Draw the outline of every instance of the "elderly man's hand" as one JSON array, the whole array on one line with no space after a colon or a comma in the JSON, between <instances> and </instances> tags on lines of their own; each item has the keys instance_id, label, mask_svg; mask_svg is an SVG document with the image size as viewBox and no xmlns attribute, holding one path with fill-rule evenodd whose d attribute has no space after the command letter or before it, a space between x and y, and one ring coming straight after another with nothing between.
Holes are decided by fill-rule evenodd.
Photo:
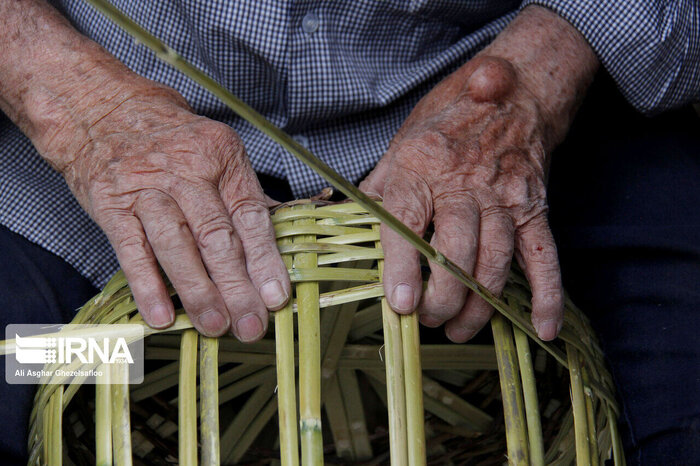
<instances>
[{"instance_id":1,"label":"elderly man's hand","mask_svg":"<svg viewBox=\"0 0 700 466\"><path fill-rule=\"evenodd\" d=\"M59 168L81 204L105 231L116 252L144 319L154 327L167 327L173 320L172 304L159 273L156 258L172 282L196 328L206 335L219 335L230 329L242 342L261 338L267 326L267 309L278 309L288 300L290 288L288 274L276 248L274 234L265 198L238 136L227 126L193 114L175 91L155 86L148 88L131 88L127 99L110 102L110 112L90 126L87 138L76 152L74 158ZM51 142L51 147L71 147L74 136L61 131Z\"/></svg>"},{"instance_id":2,"label":"elderly man's hand","mask_svg":"<svg viewBox=\"0 0 700 466\"><path fill-rule=\"evenodd\" d=\"M434 226L433 245L497 295L506 283L513 252L525 270L533 291L533 323L540 337L548 341L556 336L562 324L563 293L555 244L548 226L545 186L548 151L563 138L580 96L592 78L598 62L583 39L567 22L539 6L525 9L493 44L441 83L420 102L400 129L382 160L360 187L383 196L386 208L419 234L423 235L432 220ZM388 228L382 227L381 234L385 257L384 287L391 306L398 312L406 313L418 308L424 325L437 326L446 322L446 334L455 342L465 342L483 327L493 312L492 308L443 269L432 264L427 289L422 293L419 253Z\"/></svg>"},{"instance_id":3,"label":"elderly man's hand","mask_svg":"<svg viewBox=\"0 0 700 466\"><path fill-rule=\"evenodd\" d=\"M267 202L237 135L226 125L195 115L176 91L136 75L97 44L79 34L57 11L41 0L19 2L0 2L0 47L0 109L14 121L32 141L39 153L63 175L79 202L108 235L132 289L139 310L148 324L160 329L173 323L174 308L158 269L158 261L170 279L195 327L205 335L220 335L230 330L243 342L262 338L267 326L268 311L282 307L290 296L290 278L277 250Z\"/></svg>"}]
</instances>

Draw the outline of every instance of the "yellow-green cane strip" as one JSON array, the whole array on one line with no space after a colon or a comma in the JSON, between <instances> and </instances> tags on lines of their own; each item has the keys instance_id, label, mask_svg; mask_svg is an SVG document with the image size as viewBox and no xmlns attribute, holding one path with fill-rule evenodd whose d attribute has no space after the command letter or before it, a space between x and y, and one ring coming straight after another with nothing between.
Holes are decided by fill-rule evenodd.
<instances>
[{"instance_id":1,"label":"yellow-green cane strip","mask_svg":"<svg viewBox=\"0 0 700 466\"><path fill-rule=\"evenodd\" d=\"M600 464L598 440L596 430L596 422L593 404L593 393L589 387L590 381L586 367L581 366L581 373L582 379L584 386L584 395L588 428L588 436L591 458L591 466L599 466Z\"/></svg>"},{"instance_id":2,"label":"yellow-green cane strip","mask_svg":"<svg viewBox=\"0 0 700 466\"><path fill-rule=\"evenodd\" d=\"M407 433L409 466L422 466L426 464L426 454L424 422L422 375L420 352L420 340L418 322L418 312L400 316L402 335L406 399Z\"/></svg>"},{"instance_id":3,"label":"yellow-green cane strip","mask_svg":"<svg viewBox=\"0 0 700 466\"><path fill-rule=\"evenodd\" d=\"M509 465L529 465L529 456L528 439L523 396L515 345L513 341L512 328L509 322L499 314L495 314L491 320L492 330L497 356L506 430L506 436Z\"/></svg>"},{"instance_id":4,"label":"yellow-green cane strip","mask_svg":"<svg viewBox=\"0 0 700 466\"><path fill-rule=\"evenodd\" d=\"M218 374L218 345L219 339L204 336L200 336L200 423L201 445L201 464L215 466L220 464L219 425Z\"/></svg>"},{"instance_id":5,"label":"yellow-green cane strip","mask_svg":"<svg viewBox=\"0 0 700 466\"><path fill-rule=\"evenodd\" d=\"M293 299L291 298L284 308L273 313L275 322L276 363L278 390L277 394L278 400L278 410L280 441L280 458L282 466L299 466L299 455L297 429L295 366L294 324L293 313ZM288 269L292 267L292 257L285 255L283 261ZM278 241L278 245L287 245L292 243L292 238L284 238Z\"/></svg>"},{"instance_id":6,"label":"yellow-green cane strip","mask_svg":"<svg viewBox=\"0 0 700 466\"><path fill-rule=\"evenodd\" d=\"M111 368L110 380L111 378L112 424L113 458L116 465L132 466L131 430L130 421L129 391L128 380L128 367L124 364L113 364Z\"/></svg>"},{"instance_id":7,"label":"yellow-green cane strip","mask_svg":"<svg viewBox=\"0 0 700 466\"><path fill-rule=\"evenodd\" d=\"M613 458L615 466L625 466L626 463L624 455L624 451L621 438L616 421L617 417L611 405L606 403L606 413L610 427L610 432L612 443Z\"/></svg>"},{"instance_id":8,"label":"yellow-green cane strip","mask_svg":"<svg viewBox=\"0 0 700 466\"><path fill-rule=\"evenodd\" d=\"M569 366L571 395L574 419L574 424L576 448L576 464L579 466L589 466L591 463L589 441L588 417L587 417L585 397L578 351L567 343L567 352L569 360Z\"/></svg>"},{"instance_id":9,"label":"yellow-green cane strip","mask_svg":"<svg viewBox=\"0 0 700 466\"><path fill-rule=\"evenodd\" d=\"M536 386L536 380L530 350L529 340L525 334L515 326L513 330L518 357L523 390L528 431L530 462L532 466L544 466L544 444L542 434L541 420L539 410L539 404Z\"/></svg>"},{"instance_id":10,"label":"yellow-green cane strip","mask_svg":"<svg viewBox=\"0 0 700 466\"><path fill-rule=\"evenodd\" d=\"M46 461L49 466L60 466L62 463L62 419L63 397L63 386L59 385L51 397L46 409L48 409L48 436L44 440L47 447Z\"/></svg>"},{"instance_id":11,"label":"yellow-green cane strip","mask_svg":"<svg viewBox=\"0 0 700 466\"><path fill-rule=\"evenodd\" d=\"M403 350L402 335L400 316L391 309L385 296L381 302L384 339L384 360L386 377L387 402L389 425L390 447L391 466L404 466L408 464L407 434L407 415ZM378 263L379 276L383 276L384 264L382 259ZM379 226L375 225L372 230L378 230Z\"/></svg>"},{"instance_id":12,"label":"yellow-green cane strip","mask_svg":"<svg viewBox=\"0 0 700 466\"><path fill-rule=\"evenodd\" d=\"M192 466L197 464L197 413L196 408L197 402L196 383L198 332L192 328L182 332L180 351L180 372L178 402L178 422L179 464L186 466Z\"/></svg>"},{"instance_id":13,"label":"yellow-green cane strip","mask_svg":"<svg viewBox=\"0 0 700 466\"><path fill-rule=\"evenodd\" d=\"M320 346L320 324L319 287L316 281L296 284L298 321L299 349L299 378L300 428L302 464L306 466L314 466L323 464L323 444L321 426L321 382L320 369L321 363ZM307 270L312 271L317 268L317 253L299 253L294 256L293 265L295 270ZM315 235L301 235L294 238L294 242L315 242ZM294 220L294 224L306 225L315 224L315 218ZM296 210L313 208L313 205L300 205L292 208Z\"/></svg>"},{"instance_id":14,"label":"yellow-green cane strip","mask_svg":"<svg viewBox=\"0 0 700 466\"><path fill-rule=\"evenodd\" d=\"M96 446L95 453L97 466L108 466L112 465L112 432L111 428L112 420L110 375L111 373L109 366L103 364L100 369L102 373L95 388L96 393L95 406L95 434Z\"/></svg>"}]
</instances>

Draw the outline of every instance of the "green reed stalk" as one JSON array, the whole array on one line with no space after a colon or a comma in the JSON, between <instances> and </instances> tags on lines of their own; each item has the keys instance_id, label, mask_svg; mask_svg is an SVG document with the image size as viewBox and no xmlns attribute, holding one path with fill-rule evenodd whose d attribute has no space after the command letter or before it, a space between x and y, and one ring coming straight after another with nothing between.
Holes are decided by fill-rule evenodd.
<instances>
[{"instance_id":1,"label":"green reed stalk","mask_svg":"<svg viewBox=\"0 0 700 466\"><path fill-rule=\"evenodd\" d=\"M178 425L179 459L181 465L189 466L197 464L197 438L196 383L198 331L189 328L182 333L180 352L180 361L178 405Z\"/></svg>"},{"instance_id":2,"label":"green reed stalk","mask_svg":"<svg viewBox=\"0 0 700 466\"><path fill-rule=\"evenodd\" d=\"M215 466L220 465L219 425L218 374L218 346L219 339L204 336L200 336L200 422L201 444L201 464Z\"/></svg>"},{"instance_id":3,"label":"green reed stalk","mask_svg":"<svg viewBox=\"0 0 700 466\"><path fill-rule=\"evenodd\" d=\"M422 466L426 464L426 453L424 425L425 421L423 406L423 397L422 374L420 355L420 340L418 323L418 312L400 316L404 367L406 400L408 464L414 466Z\"/></svg>"},{"instance_id":4,"label":"green reed stalk","mask_svg":"<svg viewBox=\"0 0 700 466\"><path fill-rule=\"evenodd\" d=\"M576 452L576 464L579 466L590 466L591 463L589 441L588 437L589 430L587 425L588 421L585 398L580 363L578 356L578 351L571 345L567 343L567 352L569 360L569 368L571 383L571 395L574 419L574 423Z\"/></svg>"},{"instance_id":5,"label":"green reed stalk","mask_svg":"<svg viewBox=\"0 0 700 466\"><path fill-rule=\"evenodd\" d=\"M541 420L539 410L539 406L534 369L530 352L530 348L529 341L526 335L515 326L513 330L521 375L526 417L529 444L530 462L532 466L544 466L545 462L544 457L544 444L542 434Z\"/></svg>"},{"instance_id":6,"label":"green reed stalk","mask_svg":"<svg viewBox=\"0 0 700 466\"><path fill-rule=\"evenodd\" d=\"M95 388L96 392L95 407L95 432L96 446L95 453L97 466L108 466L112 465L112 446L111 425L112 421L111 412L111 403L110 370L109 366L103 364L100 368L103 375L99 377Z\"/></svg>"},{"instance_id":7,"label":"green reed stalk","mask_svg":"<svg viewBox=\"0 0 700 466\"><path fill-rule=\"evenodd\" d=\"M388 415L389 419L390 455L392 466L404 466L408 464L407 414L402 331L400 316L391 309L386 298L381 299L384 339L384 345ZM379 260L378 269L381 277L384 267L383 260ZM378 230L379 226L375 225L372 230Z\"/></svg>"},{"instance_id":8,"label":"green reed stalk","mask_svg":"<svg viewBox=\"0 0 700 466\"><path fill-rule=\"evenodd\" d=\"M276 364L278 387L278 410L280 441L280 457L282 466L299 466L299 455L297 429L296 392L295 373L293 297L290 297L288 304L282 309L273 314L275 321ZM292 258L288 255L284 255L283 260L287 269L292 269ZM284 238L277 241L279 245L287 245L292 243L292 238Z\"/></svg>"},{"instance_id":9,"label":"green reed stalk","mask_svg":"<svg viewBox=\"0 0 700 466\"><path fill-rule=\"evenodd\" d=\"M323 446L321 426L321 381L320 368L321 364L320 343L320 328L319 287L317 282L305 282L296 285L298 316L299 354L299 381L300 427L302 462L305 466L314 466L323 464ZM293 263L295 269L317 269L317 253L301 253L294 256ZM302 235L294 237L294 242L315 242L315 235ZM315 218L294 220L294 224L306 225L315 224ZM294 206L295 210L313 208L312 205Z\"/></svg>"},{"instance_id":10,"label":"green reed stalk","mask_svg":"<svg viewBox=\"0 0 700 466\"><path fill-rule=\"evenodd\" d=\"M525 414L523 396L516 351L513 339L512 327L508 321L499 314L495 314L491 319L491 323L498 364L506 430L506 436L509 465L530 465L529 456L527 427L525 423Z\"/></svg>"}]
</instances>

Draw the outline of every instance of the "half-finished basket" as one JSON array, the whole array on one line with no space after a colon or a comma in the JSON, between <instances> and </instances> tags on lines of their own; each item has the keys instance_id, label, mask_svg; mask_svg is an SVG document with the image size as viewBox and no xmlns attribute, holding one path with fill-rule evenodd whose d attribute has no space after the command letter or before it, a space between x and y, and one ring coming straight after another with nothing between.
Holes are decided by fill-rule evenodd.
<instances>
[{"instance_id":1,"label":"half-finished basket","mask_svg":"<svg viewBox=\"0 0 700 466\"><path fill-rule=\"evenodd\" d=\"M600 350L586 317L567 299L564 329L554 345L564 357L554 357L497 312L491 323L493 338L484 331L473 344L452 344L437 331L422 328L420 345L416 316L398 316L387 307L381 286L382 252L379 243L379 222L355 203L297 202L272 213L280 250L293 280L294 298L288 307L274 314L267 337L253 344L243 344L230 337L215 339L198 336L181 309L174 327L161 332L146 328L146 380L141 385L41 385L36 395L29 441L31 464L197 464L299 464L301 446L302 464L452 464L602 464L613 452L616 464L624 463L617 433L614 389ZM101 292L80 310L72 323L142 323L122 272L117 274ZM515 313L529 313L530 293L526 279L514 269L501 297Z\"/></svg>"}]
</instances>

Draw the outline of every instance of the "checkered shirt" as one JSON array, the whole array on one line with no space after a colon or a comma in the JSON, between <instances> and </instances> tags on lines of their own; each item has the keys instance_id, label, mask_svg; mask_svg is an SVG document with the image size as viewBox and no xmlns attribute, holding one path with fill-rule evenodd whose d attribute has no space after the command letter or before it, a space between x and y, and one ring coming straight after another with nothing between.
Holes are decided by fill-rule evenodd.
<instances>
[{"instance_id":1,"label":"checkered shirt","mask_svg":"<svg viewBox=\"0 0 700 466\"><path fill-rule=\"evenodd\" d=\"M613 1L564 1L414 0L292 1L270 0L112 0L114 4L294 137L347 178L356 183L379 161L391 138L418 100L436 83L488 44L526 4L537 3L554 9L583 33L632 104L647 112L662 110L698 97L698 30L698 3L691 0L671 2ZM81 209L62 180L40 157L27 138L0 113L0 223L66 260L95 285L102 286L119 265L103 233ZM296 197L310 196L327 184L299 161L229 111L216 98L168 66L81 0L55 0L51 1L83 33L99 43L137 73L170 86L182 93L196 112L231 125L241 137L256 171L288 180Z\"/></svg>"}]
</instances>

